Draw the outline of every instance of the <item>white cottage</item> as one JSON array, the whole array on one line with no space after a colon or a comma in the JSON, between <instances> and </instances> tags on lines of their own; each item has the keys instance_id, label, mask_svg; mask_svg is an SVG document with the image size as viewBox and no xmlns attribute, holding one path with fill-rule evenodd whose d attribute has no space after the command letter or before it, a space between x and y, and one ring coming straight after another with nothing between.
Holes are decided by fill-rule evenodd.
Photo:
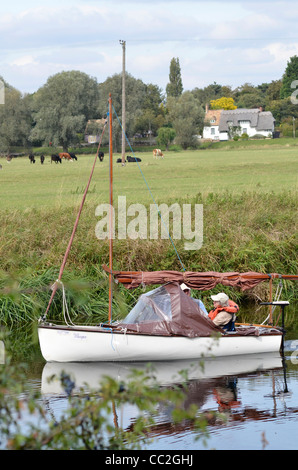
<instances>
[{"instance_id":1,"label":"white cottage","mask_svg":"<svg viewBox=\"0 0 298 470\"><path fill-rule=\"evenodd\" d=\"M215 140L219 140L219 132L220 116L223 111L222 109L216 110L208 110L208 108L206 105L205 123L203 131L203 138L208 139Z\"/></svg>"},{"instance_id":2,"label":"white cottage","mask_svg":"<svg viewBox=\"0 0 298 470\"><path fill-rule=\"evenodd\" d=\"M244 133L251 137L257 134L266 137L271 137L274 131L274 125L275 121L271 112L264 111L260 108L250 109L241 108L233 110L206 110L205 120L205 124L203 132L203 138L222 141L231 139L236 134L241 136Z\"/></svg>"}]
</instances>

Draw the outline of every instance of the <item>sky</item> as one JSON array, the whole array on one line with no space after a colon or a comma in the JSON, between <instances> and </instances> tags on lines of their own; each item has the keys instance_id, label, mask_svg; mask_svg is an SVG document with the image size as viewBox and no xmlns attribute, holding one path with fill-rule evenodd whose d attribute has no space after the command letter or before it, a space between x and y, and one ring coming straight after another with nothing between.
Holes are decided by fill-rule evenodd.
<instances>
[{"instance_id":1,"label":"sky","mask_svg":"<svg viewBox=\"0 0 298 470\"><path fill-rule=\"evenodd\" d=\"M254 1L172 0L37 0L10 0L1 5L0 26L0 74L6 82L24 93L33 93L45 84L50 76L63 71L78 70L96 78L99 84L114 75L122 72L122 46L119 40L126 41L126 71L135 78L159 86L164 92L168 81L171 58L179 58L184 91L207 86L212 83L229 86L233 89L246 83L257 85L282 78L288 61L294 55L298 55L298 2L267 0Z\"/></svg>"}]
</instances>

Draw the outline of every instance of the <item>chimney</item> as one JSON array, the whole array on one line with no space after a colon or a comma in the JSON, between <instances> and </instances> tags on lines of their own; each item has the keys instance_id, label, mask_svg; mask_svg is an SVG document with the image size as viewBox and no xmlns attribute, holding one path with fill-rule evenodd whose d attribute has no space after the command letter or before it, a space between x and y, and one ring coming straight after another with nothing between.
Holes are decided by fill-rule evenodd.
<instances>
[{"instance_id":1,"label":"chimney","mask_svg":"<svg viewBox=\"0 0 298 470\"><path fill-rule=\"evenodd\" d=\"M209 103L207 103L206 102L205 109L206 115L209 110Z\"/></svg>"}]
</instances>

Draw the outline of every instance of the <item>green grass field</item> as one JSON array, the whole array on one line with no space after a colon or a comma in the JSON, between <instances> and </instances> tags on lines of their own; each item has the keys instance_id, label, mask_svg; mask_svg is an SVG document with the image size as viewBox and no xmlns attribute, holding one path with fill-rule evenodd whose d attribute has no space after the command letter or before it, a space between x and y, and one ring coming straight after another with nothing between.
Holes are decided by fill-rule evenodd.
<instances>
[{"instance_id":1,"label":"green grass field","mask_svg":"<svg viewBox=\"0 0 298 470\"><path fill-rule=\"evenodd\" d=\"M294 147L275 148L269 146L256 149L205 150L172 152L165 152L165 159L153 159L151 152L134 154L141 157L140 170L136 163L129 163L124 167L116 163L117 155L113 158L114 201L117 195L126 195L128 203L137 202L147 204L153 201L146 185L148 185L156 201L161 202L191 198L200 193L204 195L211 192L220 193L227 190L233 194L244 192L273 192L278 193L297 190L298 158L298 150ZM0 187L1 209L54 208L76 206L81 200L82 194L86 186L94 159L93 155L78 156L78 161L59 164L50 163L48 155L43 166L37 157L36 164L30 164L28 157L17 158L8 164L5 159L0 159L3 168L0 172ZM97 162L88 197L89 202L96 205L108 201L109 164L107 154L103 163Z\"/></svg>"}]
</instances>

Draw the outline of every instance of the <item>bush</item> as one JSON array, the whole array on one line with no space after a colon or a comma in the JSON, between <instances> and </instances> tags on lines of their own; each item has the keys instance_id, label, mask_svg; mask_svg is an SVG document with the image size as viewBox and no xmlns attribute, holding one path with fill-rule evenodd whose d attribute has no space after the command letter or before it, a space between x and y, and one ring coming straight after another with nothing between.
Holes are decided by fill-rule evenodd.
<instances>
[{"instance_id":1,"label":"bush","mask_svg":"<svg viewBox=\"0 0 298 470\"><path fill-rule=\"evenodd\" d=\"M265 136L261 134L256 134L252 136L251 139L265 139Z\"/></svg>"}]
</instances>

